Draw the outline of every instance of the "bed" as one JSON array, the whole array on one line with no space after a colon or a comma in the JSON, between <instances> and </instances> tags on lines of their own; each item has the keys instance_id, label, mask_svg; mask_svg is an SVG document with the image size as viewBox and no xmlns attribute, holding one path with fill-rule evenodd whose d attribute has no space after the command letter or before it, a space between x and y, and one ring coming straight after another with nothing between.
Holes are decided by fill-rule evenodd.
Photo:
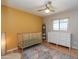
<instances>
[{"instance_id":1,"label":"bed","mask_svg":"<svg viewBox=\"0 0 79 59\"><path fill-rule=\"evenodd\" d=\"M42 33L40 32L31 32L27 33L23 32L25 33L19 33L17 34L18 42L18 47L23 48L24 48L37 44L42 42Z\"/></svg>"}]
</instances>

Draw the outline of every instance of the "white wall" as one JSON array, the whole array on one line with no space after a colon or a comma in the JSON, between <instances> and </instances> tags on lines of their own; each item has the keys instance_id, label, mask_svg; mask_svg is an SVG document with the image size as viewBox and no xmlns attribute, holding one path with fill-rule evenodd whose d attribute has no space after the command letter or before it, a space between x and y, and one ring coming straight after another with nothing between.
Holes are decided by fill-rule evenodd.
<instances>
[{"instance_id":1,"label":"white wall","mask_svg":"<svg viewBox=\"0 0 79 59\"><path fill-rule=\"evenodd\" d=\"M77 50L78 46L78 13L77 15L78 11L76 10L71 10L69 11L65 11L57 14L44 17L44 22L46 25L46 32L48 32L52 31L52 20L56 19L69 17L69 23L68 28L68 32L71 32L72 34L72 48L76 48Z\"/></svg>"}]
</instances>

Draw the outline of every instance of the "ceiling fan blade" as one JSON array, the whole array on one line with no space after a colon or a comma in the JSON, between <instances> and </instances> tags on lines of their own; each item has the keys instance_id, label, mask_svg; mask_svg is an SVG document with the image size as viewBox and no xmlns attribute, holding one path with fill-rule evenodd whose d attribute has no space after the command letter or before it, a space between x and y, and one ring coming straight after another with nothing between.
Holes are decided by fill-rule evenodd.
<instances>
[{"instance_id":1,"label":"ceiling fan blade","mask_svg":"<svg viewBox=\"0 0 79 59\"><path fill-rule=\"evenodd\" d=\"M52 4L52 2L50 1L48 1L48 4Z\"/></svg>"},{"instance_id":2,"label":"ceiling fan blade","mask_svg":"<svg viewBox=\"0 0 79 59\"><path fill-rule=\"evenodd\" d=\"M45 8L40 9L37 11L43 11L47 9L51 11L51 12L55 12L55 8L52 6L52 2L50 1L49 0L47 4L45 4Z\"/></svg>"},{"instance_id":3,"label":"ceiling fan blade","mask_svg":"<svg viewBox=\"0 0 79 59\"><path fill-rule=\"evenodd\" d=\"M53 8L54 9L53 5L52 7L52 2L50 0L47 5L48 8Z\"/></svg>"},{"instance_id":4,"label":"ceiling fan blade","mask_svg":"<svg viewBox=\"0 0 79 59\"><path fill-rule=\"evenodd\" d=\"M52 12L55 12L55 8L52 6L52 2L50 1L49 0L48 4L45 5L47 9L48 9Z\"/></svg>"},{"instance_id":5,"label":"ceiling fan blade","mask_svg":"<svg viewBox=\"0 0 79 59\"><path fill-rule=\"evenodd\" d=\"M53 10L49 10L52 12L55 12L54 8Z\"/></svg>"},{"instance_id":6,"label":"ceiling fan blade","mask_svg":"<svg viewBox=\"0 0 79 59\"><path fill-rule=\"evenodd\" d=\"M43 11L47 9L45 8L43 9L37 10L39 11Z\"/></svg>"}]
</instances>

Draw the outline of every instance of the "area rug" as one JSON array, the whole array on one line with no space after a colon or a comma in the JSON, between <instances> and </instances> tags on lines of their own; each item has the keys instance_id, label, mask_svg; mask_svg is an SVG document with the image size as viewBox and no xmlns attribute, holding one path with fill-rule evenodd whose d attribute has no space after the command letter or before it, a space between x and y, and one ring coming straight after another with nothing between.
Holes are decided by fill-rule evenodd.
<instances>
[{"instance_id":1,"label":"area rug","mask_svg":"<svg viewBox=\"0 0 79 59\"><path fill-rule=\"evenodd\" d=\"M51 49L43 45L37 45L26 49L23 51L23 55L24 59L79 59L76 57L70 56L62 53L54 49Z\"/></svg>"}]
</instances>

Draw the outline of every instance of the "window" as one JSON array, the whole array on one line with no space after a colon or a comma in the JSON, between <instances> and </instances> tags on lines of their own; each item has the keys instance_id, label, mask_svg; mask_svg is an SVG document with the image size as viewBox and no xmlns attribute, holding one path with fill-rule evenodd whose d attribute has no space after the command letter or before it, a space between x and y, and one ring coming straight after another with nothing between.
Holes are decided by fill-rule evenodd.
<instances>
[{"instance_id":1,"label":"window","mask_svg":"<svg viewBox=\"0 0 79 59\"><path fill-rule=\"evenodd\" d=\"M67 31L68 25L68 18L65 19L53 20L53 30L62 30Z\"/></svg>"},{"instance_id":2,"label":"window","mask_svg":"<svg viewBox=\"0 0 79 59\"><path fill-rule=\"evenodd\" d=\"M59 30L59 20L54 20L53 23L53 30Z\"/></svg>"}]
</instances>

